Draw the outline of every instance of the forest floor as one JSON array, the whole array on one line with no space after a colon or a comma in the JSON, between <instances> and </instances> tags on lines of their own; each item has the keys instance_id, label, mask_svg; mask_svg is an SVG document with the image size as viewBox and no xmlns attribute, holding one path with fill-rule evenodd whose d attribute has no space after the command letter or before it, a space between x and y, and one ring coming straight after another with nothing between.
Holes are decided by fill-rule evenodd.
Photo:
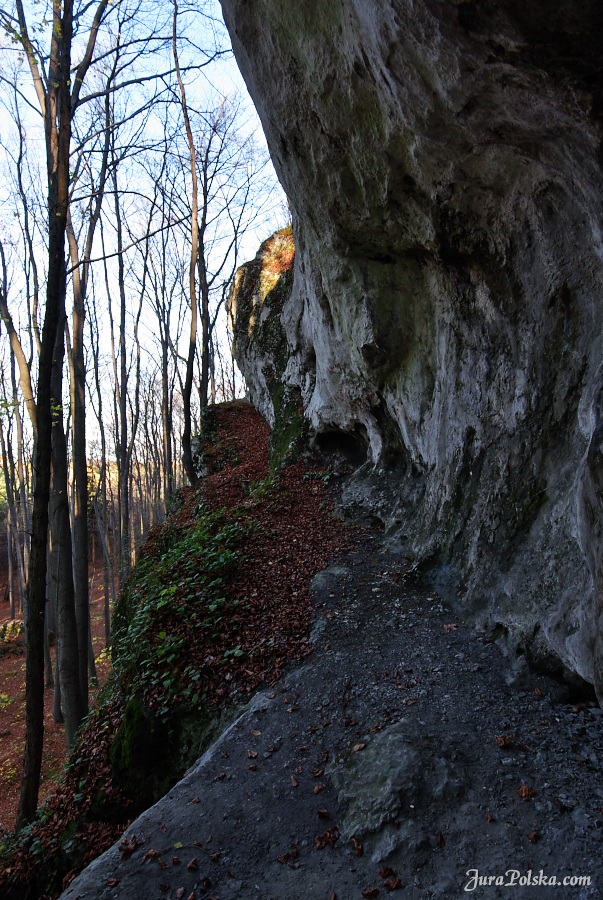
<instances>
[{"instance_id":1,"label":"forest floor","mask_svg":"<svg viewBox=\"0 0 603 900\"><path fill-rule=\"evenodd\" d=\"M0 644L0 671L0 833L13 831L18 803L25 741L25 672L24 638L20 635ZM45 729L40 800L45 799L55 788L66 757L64 726L54 722L52 709L53 703L53 688L46 688L44 700L45 708ZM90 580L92 637L99 685L90 688L90 701L92 705L98 691L105 681L110 667L110 660L104 649L104 620L103 609L104 599L101 569L92 569ZM11 621L9 602L0 602L0 626ZM0 568L0 598L4 598L7 576L6 568L3 564ZM53 666L55 662L55 647L50 647Z\"/></svg>"}]
</instances>

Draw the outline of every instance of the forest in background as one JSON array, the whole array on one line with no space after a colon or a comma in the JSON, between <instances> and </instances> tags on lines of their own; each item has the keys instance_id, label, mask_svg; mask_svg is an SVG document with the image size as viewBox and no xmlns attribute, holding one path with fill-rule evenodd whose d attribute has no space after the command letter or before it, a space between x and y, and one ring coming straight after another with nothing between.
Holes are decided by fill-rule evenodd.
<instances>
[{"instance_id":1,"label":"forest in background","mask_svg":"<svg viewBox=\"0 0 603 900\"><path fill-rule=\"evenodd\" d=\"M43 682L54 683L54 717L64 722L68 747L88 710L88 680L95 673L89 626L89 557L94 535L104 561L105 631L108 642L111 604L135 561L137 547L153 525L161 520L179 487L196 481L195 440L206 405L236 396L243 387L230 357L224 305L235 269L266 234L287 219L286 207L246 98L237 91L225 32L214 2L156 4L155 0L14 3L0 7L2 108L0 207L4 228L0 240L0 405L0 443L3 470L1 508L6 532L11 616L25 620L27 663L27 739L18 825L30 821L36 809L41 755ZM49 632L57 645L56 672L50 662Z\"/></svg>"}]
</instances>

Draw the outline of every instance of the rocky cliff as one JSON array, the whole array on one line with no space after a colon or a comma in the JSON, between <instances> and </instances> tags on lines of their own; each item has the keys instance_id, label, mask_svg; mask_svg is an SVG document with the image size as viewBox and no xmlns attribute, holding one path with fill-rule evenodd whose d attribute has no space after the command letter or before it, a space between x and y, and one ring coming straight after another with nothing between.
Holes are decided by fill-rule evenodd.
<instances>
[{"instance_id":1,"label":"rocky cliff","mask_svg":"<svg viewBox=\"0 0 603 900\"><path fill-rule=\"evenodd\" d=\"M601 561L603 374L602 238L603 186L601 138L603 6L595 0L503 0L316 0L312 3L284 4L278 0L221 0L236 57L261 118L276 169L290 201L296 249L294 286L279 312L289 352L280 383L301 393L305 415L320 440L363 451L367 460L345 488L347 507L379 516L392 540L401 542L465 616L495 629L508 650L548 669L576 673L603 694L603 567Z\"/></svg>"}]
</instances>

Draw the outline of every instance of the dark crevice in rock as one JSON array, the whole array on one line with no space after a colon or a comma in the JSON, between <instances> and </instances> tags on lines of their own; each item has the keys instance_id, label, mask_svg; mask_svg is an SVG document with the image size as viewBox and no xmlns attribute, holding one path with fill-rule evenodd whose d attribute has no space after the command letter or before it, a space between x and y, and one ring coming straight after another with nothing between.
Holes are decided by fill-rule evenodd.
<instances>
[{"instance_id":1,"label":"dark crevice in rock","mask_svg":"<svg viewBox=\"0 0 603 900\"><path fill-rule=\"evenodd\" d=\"M317 434L314 440L314 444L319 451L327 456L335 455L341 458L355 469L363 465L367 461L368 443L366 430L359 426L352 433L340 430L326 431Z\"/></svg>"}]
</instances>

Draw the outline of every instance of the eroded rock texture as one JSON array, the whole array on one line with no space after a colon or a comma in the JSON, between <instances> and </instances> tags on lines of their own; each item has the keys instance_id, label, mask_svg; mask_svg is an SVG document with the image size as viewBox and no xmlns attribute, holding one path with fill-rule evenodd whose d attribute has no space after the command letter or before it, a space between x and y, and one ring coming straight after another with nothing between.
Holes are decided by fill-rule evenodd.
<instances>
[{"instance_id":1,"label":"eroded rock texture","mask_svg":"<svg viewBox=\"0 0 603 900\"><path fill-rule=\"evenodd\" d=\"M368 459L347 490L348 503L370 509L430 567L440 589L455 597L466 614L490 625L503 624L509 648L538 663L569 670L594 683L603 697L603 647L596 628L602 617L602 494L599 455L603 366L601 113L603 6L596 0L505 0L315 0L311 3L284 3L280 0L221 0L237 59L259 112L277 171L290 200L297 251L293 292L281 311L290 351L284 381L301 389L306 415L317 433L355 435L366 443Z\"/></svg>"}]
</instances>

